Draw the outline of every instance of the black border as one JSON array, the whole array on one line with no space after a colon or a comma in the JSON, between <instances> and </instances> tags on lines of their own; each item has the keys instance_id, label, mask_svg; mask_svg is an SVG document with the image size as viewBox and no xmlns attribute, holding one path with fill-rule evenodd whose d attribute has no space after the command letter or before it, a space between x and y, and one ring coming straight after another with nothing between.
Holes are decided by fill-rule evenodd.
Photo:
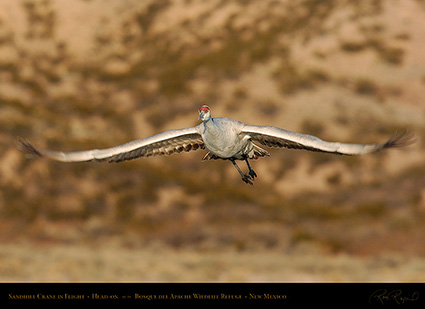
<instances>
[{"instance_id":1,"label":"black border","mask_svg":"<svg viewBox=\"0 0 425 309\"><path fill-rule=\"evenodd\" d=\"M364 307L369 305L383 307L394 306L425 307L425 284L421 283L0 283L0 303L9 307L15 305L77 305L93 304L102 305L106 304L143 306L166 305L185 305L189 304L202 305L210 304L215 305L278 305L282 307L295 307L311 305L319 305L360 306ZM195 297L198 293L202 297Z\"/></svg>"}]
</instances>

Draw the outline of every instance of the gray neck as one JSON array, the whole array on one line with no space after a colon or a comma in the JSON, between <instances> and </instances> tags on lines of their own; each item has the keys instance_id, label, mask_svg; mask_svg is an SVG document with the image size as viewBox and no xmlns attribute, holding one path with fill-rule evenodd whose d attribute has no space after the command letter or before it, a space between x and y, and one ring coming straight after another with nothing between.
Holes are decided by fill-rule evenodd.
<instances>
[{"instance_id":1,"label":"gray neck","mask_svg":"<svg viewBox=\"0 0 425 309\"><path fill-rule=\"evenodd\" d=\"M211 134L216 135L220 133L220 128L218 128L213 118L209 118L209 119L203 122L205 127L208 131Z\"/></svg>"}]
</instances>

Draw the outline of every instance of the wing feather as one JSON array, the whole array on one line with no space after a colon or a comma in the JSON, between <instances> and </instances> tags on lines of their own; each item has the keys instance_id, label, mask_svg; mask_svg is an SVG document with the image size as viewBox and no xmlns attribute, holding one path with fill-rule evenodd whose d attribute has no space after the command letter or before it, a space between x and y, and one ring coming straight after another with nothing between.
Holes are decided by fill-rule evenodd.
<instances>
[{"instance_id":1,"label":"wing feather","mask_svg":"<svg viewBox=\"0 0 425 309\"><path fill-rule=\"evenodd\" d=\"M153 136L137 140L111 148L103 149L95 149L83 151L69 152L65 152L46 150L35 147L32 143L25 139L18 137L17 144L18 149L25 153L33 156L44 157L55 160L65 162L78 162L99 161L118 162L136 159L142 157L146 157L162 155L170 155L175 153L186 152L204 148L203 140L199 132L199 126L191 128L167 131Z\"/></svg>"},{"instance_id":2,"label":"wing feather","mask_svg":"<svg viewBox=\"0 0 425 309\"><path fill-rule=\"evenodd\" d=\"M388 148L399 148L413 144L416 140L414 134L406 132L394 135L386 142L382 144L355 144L324 141L314 136L310 135L297 133L275 127L267 126L250 126L246 125L241 132L248 134L253 141L257 141L263 145L270 147L277 148L302 149L311 151L333 153L343 155L356 155L379 151L380 150Z\"/></svg>"}]
</instances>

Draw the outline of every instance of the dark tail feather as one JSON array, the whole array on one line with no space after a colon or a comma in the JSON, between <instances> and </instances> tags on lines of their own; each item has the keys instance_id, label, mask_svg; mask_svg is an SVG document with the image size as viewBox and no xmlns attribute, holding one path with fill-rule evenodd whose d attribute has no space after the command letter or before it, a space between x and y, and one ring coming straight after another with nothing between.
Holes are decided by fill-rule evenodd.
<instances>
[{"instance_id":1,"label":"dark tail feather","mask_svg":"<svg viewBox=\"0 0 425 309\"><path fill-rule=\"evenodd\" d=\"M219 157L215 155L210 153L211 152L207 152L205 156L203 157L201 161L205 161L214 160L223 159L224 161L224 159Z\"/></svg>"},{"instance_id":2,"label":"dark tail feather","mask_svg":"<svg viewBox=\"0 0 425 309\"><path fill-rule=\"evenodd\" d=\"M266 157L270 156L270 153L264 149L255 144L253 144L254 148L254 159L258 159L260 157Z\"/></svg>"}]
</instances>

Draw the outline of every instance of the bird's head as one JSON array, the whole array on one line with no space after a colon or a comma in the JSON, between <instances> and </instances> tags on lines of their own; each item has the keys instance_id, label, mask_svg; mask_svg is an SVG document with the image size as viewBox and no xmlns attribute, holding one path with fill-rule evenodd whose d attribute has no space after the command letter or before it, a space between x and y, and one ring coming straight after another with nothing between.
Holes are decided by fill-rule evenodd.
<instances>
[{"instance_id":1,"label":"bird's head","mask_svg":"<svg viewBox=\"0 0 425 309\"><path fill-rule=\"evenodd\" d=\"M199 110L199 115L198 120L207 121L211 119L211 113L210 109L207 105L203 105Z\"/></svg>"}]
</instances>

